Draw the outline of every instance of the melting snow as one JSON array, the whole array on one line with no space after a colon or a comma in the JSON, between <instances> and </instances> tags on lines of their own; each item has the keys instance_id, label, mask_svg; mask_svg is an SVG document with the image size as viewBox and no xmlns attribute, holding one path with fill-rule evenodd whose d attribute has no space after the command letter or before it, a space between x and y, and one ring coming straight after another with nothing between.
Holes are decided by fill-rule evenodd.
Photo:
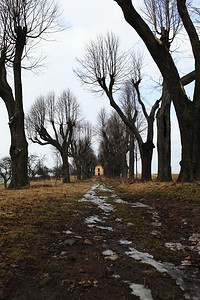
<instances>
[{"instance_id":1,"label":"melting snow","mask_svg":"<svg viewBox=\"0 0 200 300\"><path fill-rule=\"evenodd\" d=\"M126 245L132 244L132 241L124 240L120 240L119 242L121 243L119 244Z\"/></svg>"},{"instance_id":2,"label":"melting snow","mask_svg":"<svg viewBox=\"0 0 200 300\"><path fill-rule=\"evenodd\" d=\"M117 260L118 256L116 253L109 249L106 250L101 253L105 256L105 259L108 259L113 261Z\"/></svg>"},{"instance_id":3,"label":"melting snow","mask_svg":"<svg viewBox=\"0 0 200 300\"><path fill-rule=\"evenodd\" d=\"M118 222L122 222L122 219L120 218L116 218L115 221Z\"/></svg>"},{"instance_id":4,"label":"melting snow","mask_svg":"<svg viewBox=\"0 0 200 300\"><path fill-rule=\"evenodd\" d=\"M165 243L165 246L170 249L174 251L177 250L185 250L185 246L184 246L180 243L176 243L168 242L170 243Z\"/></svg>"},{"instance_id":5,"label":"melting snow","mask_svg":"<svg viewBox=\"0 0 200 300\"><path fill-rule=\"evenodd\" d=\"M190 262L186 261L182 261L181 266L176 266L171 263L161 262L157 262L151 254L147 253L140 252L133 248L129 248L129 251L124 253L134 259L150 265L154 267L157 271L162 273L166 273L172 277L184 292L185 299L195 300L199 300L200 290L200 285L199 272L198 268L192 267ZM113 190L105 187L102 185L97 184L92 186L91 188L84 196L79 202L91 202L97 205L103 212L104 216L109 214L114 211L114 207L110 204L105 201L109 198L106 196L97 196L96 192L109 192L114 194L109 196L116 199L114 199L115 203L128 203L120 199L118 199ZM138 297L142 300L152 300L151 291L143 286L138 284L132 283L125 281L129 284L133 294ZM104 222L105 217L101 219L98 215L94 215L87 218L85 220L89 227L94 227L105 230L113 231L114 229L112 227L100 226L96 224L99 222ZM154 211L151 207L145 204L140 202L131 203L132 208L136 207L147 208L149 213L152 215L152 221L155 226L161 226L158 213ZM189 239L194 244L190 247L192 251L193 250L200 251L200 234L197 233L192 235ZM108 249L102 252L106 259L116 260L119 256L112 251ZM179 243L166 243L165 246L171 249L176 250L176 249L181 250L185 248ZM133 242L127 240L121 239L120 242L121 245L128 245ZM64 233L69 234L73 234L69 229ZM120 222L123 220L118 218L117 217L116 221ZM153 231L152 234L157 234L157 231ZM133 225L131 222L126 225Z\"/></svg>"},{"instance_id":6,"label":"melting snow","mask_svg":"<svg viewBox=\"0 0 200 300\"><path fill-rule=\"evenodd\" d=\"M111 227L97 226L95 227L97 228L105 230L112 231L113 231L113 228Z\"/></svg>"},{"instance_id":7,"label":"melting snow","mask_svg":"<svg viewBox=\"0 0 200 300\"><path fill-rule=\"evenodd\" d=\"M124 252L131 257L142 262L142 263L146 263L152 266L158 271L162 273L166 272L168 274L174 279L176 280L176 282L185 293L184 295L186 299L195 300L199 300L200 290L200 279L196 278L199 271L198 268L191 268L191 266L188 270L187 266L182 265L180 266L175 266L174 264L157 262L157 261L153 259L153 256L148 253L146 253L140 252L133 248L129 248L130 252Z\"/></svg>"},{"instance_id":8,"label":"melting snow","mask_svg":"<svg viewBox=\"0 0 200 300\"><path fill-rule=\"evenodd\" d=\"M189 241L195 241L193 242L197 241L195 242L200 242L200 234L197 233L193 234L193 235L189 237Z\"/></svg>"},{"instance_id":9,"label":"melting snow","mask_svg":"<svg viewBox=\"0 0 200 300\"><path fill-rule=\"evenodd\" d=\"M134 209L134 207L139 208L147 208L151 209L151 207L147 205L140 202L136 202L131 205Z\"/></svg>"},{"instance_id":10,"label":"melting snow","mask_svg":"<svg viewBox=\"0 0 200 300\"><path fill-rule=\"evenodd\" d=\"M112 250L106 249L108 250L105 250L101 253L104 255L109 256L114 255L114 252Z\"/></svg>"},{"instance_id":11,"label":"melting snow","mask_svg":"<svg viewBox=\"0 0 200 300\"><path fill-rule=\"evenodd\" d=\"M129 203L121 199L117 199L114 201L118 204L122 204L123 202L123 204L127 204Z\"/></svg>"},{"instance_id":12,"label":"melting snow","mask_svg":"<svg viewBox=\"0 0 200 300\"><path fill-rule=\"evenodd\" d=\"M66 230L68 231L63 231L63 233L68 234L75 234L70 230Z\"/></svg>"},{"instance_id":13,"label":"melting snow","mask_svg":"<svg viewBox=\"0 0 200 300\"><path fill-rule=\"evenodd\" d=\"M144 287L143 285L131 283L126 281L124 282L129 284L131 289L132 289L132 294L138 297L142 300L153 300L151 292L151 290Z\"/></svg>"},{"instance_id":14,"label":"melting snow","mask_svg":"<svg viewBox=\"0 0 200 300\"><path fill-rule=\"evenodd\" d=\"M100 222L106 222L102 220L101 220L98 215L96 215L88 217L85 219L85 223L90 224Z\"/></svg>"}]
</instances>

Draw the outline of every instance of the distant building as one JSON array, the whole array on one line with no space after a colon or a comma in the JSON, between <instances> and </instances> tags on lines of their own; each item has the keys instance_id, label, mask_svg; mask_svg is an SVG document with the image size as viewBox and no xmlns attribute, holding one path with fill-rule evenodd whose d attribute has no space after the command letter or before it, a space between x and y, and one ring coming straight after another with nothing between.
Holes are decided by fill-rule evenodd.
<instances>
[{"instance_id":1,"label":"distant building","mask_svg":"<svg viewBox=\"0 0 200 300\"><path fill-rule=\"evenodd\" d=\"M103 167L101 165L97 165L95 168L95 176L103 176Z\"/></svg>"}]
</instances>

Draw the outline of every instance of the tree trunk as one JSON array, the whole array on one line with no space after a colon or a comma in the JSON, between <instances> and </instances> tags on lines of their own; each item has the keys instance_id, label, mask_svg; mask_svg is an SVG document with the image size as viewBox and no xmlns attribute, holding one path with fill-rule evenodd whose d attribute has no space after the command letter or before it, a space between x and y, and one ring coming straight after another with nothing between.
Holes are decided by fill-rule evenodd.
<instances>
[{"instance_id":1,"label":"tree trunk","mask_svg":"<svg viewBox=\"0 0 200 300\"><path fill-rule=\"evenodd\" d=\"M152 142L153 141L147 141L147 142L142 144L142 148L140 152L142 165L142 175L141 180L144 181L150 181L152 180L151 173L151 166L153 151L154 146Z\"/></svg>"},{"instance_id":2,"label":"tree trunk","mask_svg":"<svg viewBox=\"0 0 200 300\"><path fill-rule=\"evenodd\" d=\"M81 180L81 163L78 157L78 155L76 155L73 151L73 156L77 171L77 180Z\"/></svg>"},{"instance_id":3,"label":"tree trunk","mask_svg":"<svg viewBox=\"0 0 200 300\"><path fill-rule=\"evenodd\" d=\"M29 184L28 177L28 144L25 136L24 119L22 88L21 63L23 50L25 45L26 27L22 28L18 27L16 32L17 34L16 50L15 55L13 67L14 75L15 99L15 110L14 114L10 119L9 126L10 124L11 139L11 143L10 152L12 164L12 177L11 182L9 188L20 188L25 186Z\"/></svg>"},{"instance_id":4,"label":"tree trunk","mask_svg":"<svg viewBox=\"0 0 200 300\"><path fill-rule=\"evenodd\" d=\"M9 186L9 188L20 188L25 186L29 184L28 175L27 163L28 161L28 146L25 135L24 130L24 119L23 114L18 113L9 124L10 128L11 136L11 140L10 153L12 165L12 175L11 182Z\"/></svg>"},{"instance_id":5,"label":"tree trunk","mask_svg":"<svg viewBox=\"0 0 200 300\"><path fill-rule=\"evenodd\" d=\"M68 155L66 151L62 151L61 154L63 165L63 182L65 183L69 183L70 181L69 166Z\"/></svg>"},{"instance_id":6,"label":"tree trunk","mask_svg":"<svg viewBox=\"0 0 200 300\"><path fill-rule=\"evenodd\" d=\"M129 155L129 177L130 181L132 179L134 179L134 136L132 132L130 132L130 144L129 148L130 146Z\"/></svg>"},{"instance_id":7,"label":"tree trunk","mask_svg":"<svg viewBox=\"0 0 200 300\"><path fill-rule=\"evenodd\" d=\"M127 178L127 166L126 151L126 147L124 151L123 150L123 155L121 164L122 172L121 171L122 175L122 178Z\"/></svg>"},{"instance_id":8,"label":"tree trunk","mask_svg":"<svg viewBox=\"0 0 200 300\"><path fill-rule=\"evenodd\" d=\"M77 180L81 180L81 165L80 167L79 163L76 165L77 169Z\"/></svg>"},{"instance_id":9,"label":"tree trunk","mask_svg":"<svg viewBox=\"0 0 200 300\"><path fill-rule=\"evenodd\" d=\"M199 155L200 151L200 109L199 104L195 103L191 103L190 108L184 113L182 117L183 121L181 125L182 132L181 136L182 148L182 159L180 163L181 169L178 179L179 182L198 180L200 180L200 159Z\"/></svg>"},{"instance_id":10,"label":"tree trunk","mask_svg":"<svg viewBox=\"0 0 200 300\"><path fill-rule=\"evenodd\" d=\"M160 181L172 181L171 170L171 132L170 115L171 97L166 87L165 83L163 84L162 103L161 107L158 111L157 116L157 140L158 162L158 171L157 180Z\"/></svg>"}]
</instances>

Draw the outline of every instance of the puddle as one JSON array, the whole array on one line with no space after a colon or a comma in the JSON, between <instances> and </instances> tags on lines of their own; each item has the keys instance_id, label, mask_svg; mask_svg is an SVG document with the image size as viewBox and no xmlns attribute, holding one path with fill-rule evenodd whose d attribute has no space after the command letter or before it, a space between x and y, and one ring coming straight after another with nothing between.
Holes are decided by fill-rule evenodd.
<instances>
[{"instance_id":1,"label":"puddle","mask_svg":"<svg viewBox=\"0 0 200 300\"><path fill-rule=\"evenodd\" d=\"M158 271L162 273L166 273L171 276L185 293L185 295L184 293L185 299L195 300L199 300L200 290L200 279L197 277L200 277L199 271L198 268L190 267L187 266L182 264L181 266L175 266L174 264L170 263L165 263L157 262L153 257L153 256L148 253L146 253L140 252L133 248L129 248L130 252L124 252L129 256L134 259L150 265L152 266Z\"/></svg>"},{"instance_id":2,"label":"puddle","mask_svg":"<svg viewBox=\"0 0 200 300\"><path fill-rule=\"evenodd\" d=\"M123 281L128 284L129 284L130 289L132 289L132 293L130 293L138 297L142 300L153 300L152 296L151 291L150 289L144 287L144 285L131 283L127 281Z\"/></svg>"}]
</instances>

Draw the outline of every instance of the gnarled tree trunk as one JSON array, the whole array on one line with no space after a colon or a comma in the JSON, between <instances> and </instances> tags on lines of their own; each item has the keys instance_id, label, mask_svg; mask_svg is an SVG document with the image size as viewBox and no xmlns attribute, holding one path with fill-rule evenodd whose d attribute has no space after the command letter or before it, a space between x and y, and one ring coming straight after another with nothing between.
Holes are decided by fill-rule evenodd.
<instances>
[{"instance_id":1,"label":"gnarled tree trunk","mask_svg":"<svg viewBox=\"0 0 200 300\"><path fill-rule=\"evenodd\" d=\"M158 171L157 180L160 181L170 181L172 180L171 169L171 125L170 118L171 98L170 93L169 93L165 83L163 85L162 102L161 106L158 111L157 116L157 139L158 161Z\"/></svg>"},{"instance_id":2,"label":"gnarled tree trunk","mask_svg":"<svg viewBox=\"0 0 200 300\"><path fill-rule=\"evenodd\" d=\"M147 140L147 142L142 144L142 148L140 152L142 165L142 173L141 180L144 181L148 181L152 180L151 169L152 158L154 145L152 141L153 140Z\"/></svg>"},{"instance_id":3,"label":"gnarled tree trunk","mask_svg":"<svg viewBox=\"0 0 200 300\"><path fill-rule=\"evenodd\" d=\"M129 179L134 179L134 135L130 130L130 143L129 148L130 146L129 153Z\"/></svg>"},{"instance_id":4,"label":"gnarled tree trunk","mask_svg":"<svg viewBox=\"0 0 200 300\"><path fill-rule=\"evenodd\" d=\"M28 146L25 135L24 130L24 119L22 111L21 113L16 114L10 122L9 125L10 126L11 140L10 152L12 167L12 173L11 182L9 186L9 188L20 188L25 186L29 184L28 175L27 163L28 161Z\"/></svg>"},{"instance_id":5,"label":"gnarled tree trunk","mask_svg":"<svg viewBox=\"0 0 200 300\"><path fill-rule=\"evenodd\" d=\"M70 182L70 178L69 167L68 155L67 151L62 150L60 153L61 153L62 160L63 164L63 174L62 178L63 176L63 181L64 183L68 183Z\"/></svg>"}]
</instances>

